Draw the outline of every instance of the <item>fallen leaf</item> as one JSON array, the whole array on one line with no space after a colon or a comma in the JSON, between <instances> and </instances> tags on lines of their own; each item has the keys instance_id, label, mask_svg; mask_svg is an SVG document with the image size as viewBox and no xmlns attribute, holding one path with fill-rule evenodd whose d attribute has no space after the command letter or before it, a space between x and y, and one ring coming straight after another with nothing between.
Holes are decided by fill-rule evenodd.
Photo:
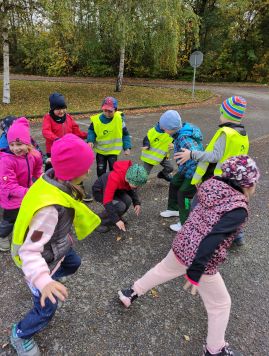
<instances>
[{"instance_id":1,"label":"fallen leaf","mask_svg":"<svg viewBox=\"0 0 269 356\"><path fill-rule=\"evenodd\" d=\"M190 337L188 335L184 335L184 339L187 341L190 341Z\"/></svg>"},{"instance_id":2,"label":"fallen leaf","mask_svg":"<svg viewBox=\"0 0 269 356\"><path fill-rule=\"evenodd\" d=\"M2 349L3 349L9 345L9 343L6 343L2 345Z\"/></svg>"},{"instance_id":3,"label":"fallen leaf","mask_svg":"<svg viewBox=\"0 0 269 356\"><path fill-rule=\"evenodd\" d=\"M159 198L154 198L155 201L159 200L157 199Z\"/></svg>"},{"instance_id":4,"label":"fallen leaf","mask_svg":"<svg viewBox=\"0 0 269 356\"><path fill-rule=\"evenodd\" d=\"M165 226L166 224L167 223L163 223L161 224Z\"/></svg>"},{"instance_id":5,"label":"fallen leaf","mask_svg":"<svg viewBox=\"0 0 269 356\"><path fill-rule=\"evenodd\" d=\"M159 295L156 289L151 289L150 294L153 298L158 298L159 296Z\"/></svg>"},{"instance_id":6,"label":"fallen leaf","mask_svg":"<svg viewBox=\"0 0 269 356\"><path fill-rule=\"evenodd\" d=\"M120 241L122 239L119 235L117 238L116 236L116 241Z\"/></svg>"}]
</instances>

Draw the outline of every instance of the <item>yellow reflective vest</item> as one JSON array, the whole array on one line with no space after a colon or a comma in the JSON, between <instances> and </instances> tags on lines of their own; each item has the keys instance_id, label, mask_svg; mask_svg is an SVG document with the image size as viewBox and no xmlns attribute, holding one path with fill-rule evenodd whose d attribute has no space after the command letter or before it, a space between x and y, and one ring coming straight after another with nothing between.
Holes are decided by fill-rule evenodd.
<instances>
[{"instance_id":1,"label":"yellow reflective vest","mask_svg":"<svg viewBox=\"0 0 269 356\"><path fill-rule=\"evenodd\" d=\"M60 205L69 208L73 208L75 211L74 222L73 222L76 233L78 239L81 240L88 236L100 223L101 221L98 215L91 211L86 205L72 197L55 186L47 182L41 177L40 177L29 189L23 200L14 226L11 250L12 257L17 266L20 267L22 263L18 254L20 248L24 242L31 221L35 213L42 208L51 205Z\"/></svg>"},{"instance_id":2,"label":"yellow reflective vest","mask_svg":"<svg viewBox=\"0 0 269 356\"><path fill-rule=\"evenodd\" d=\"M232 128L224 126L218 130L213 137L205 150L207 152L213 152L215 143L220 136L223 132L226 136L226 144L224 153L221 159L217 163L214 171L214 175L219 176L222 174L221 166L223 162L229 158L229 157L236 156L248 153L249 147L249 141L248 136L242 136L239 132ZM195 172L192 179L191 184L195 185L201 182L203 177L207 170L209 162L199 162Z\"/></svg>"},{"instance_id":3,"label":"yellow reflective vest","mask_svg":"<svg viewBox=\"0 0 269 356\"><path fill-rule=\"evenodd\" d=\"M122 119L121 112L116 111L113 118L110 122L105 124L101 122L100 117L103 114L98 114L91 117L91 120L94 126L94 131L96 135L96 141L94 145L94 151L103 155L113 155L111 154L119 155L121 151L123 146L122 137Z\"/></svg>"},{"instance_id":4,"label":"yellow reflective vest","mask_svg":"<svg viewBox=\"0 0 269 356\"><path fill-rule=\"evenodd\" d=\"M158 132L155 128L152 128L148 131L147 136L148 137L150 144L150 148L148 149L142 150L142 152L140 158L143 161L152 165L156 165L160 163L168 153L169 151L169 144L173 142L173 140L171 136L166 133L162 133Z\"/></svg>"}]
</instances>

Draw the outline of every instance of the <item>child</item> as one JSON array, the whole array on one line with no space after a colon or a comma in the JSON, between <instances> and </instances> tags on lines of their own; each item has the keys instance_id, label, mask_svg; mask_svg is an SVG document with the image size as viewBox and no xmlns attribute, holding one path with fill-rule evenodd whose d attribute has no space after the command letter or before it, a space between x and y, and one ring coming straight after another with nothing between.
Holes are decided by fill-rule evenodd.
<instances>
[{"instance_id":1,"label":"child","mask_svg":"<svg viewBox=\"0 0 269 356\"><path fill-rule=\"evenodd\" d=\"M8 148L8 144L7 135L8 130L12 124L17 118L18 117L12 116L8 116L4 118L3 118L0 123L0 127L2 131L2 133L0 139L0 150L6 149Z\"/></svg>"},{"instance_id":2,"label":"child","mask_svg":"<svg viewBox=\"0 0 269 356\"><path fill-rule=\"evenodd\" d=\"M2 119L0 123L0 127L2 130L3 131L0 138L0 151L2 151L8 149L8 146L7 133L10 127L17 118L18 117L12 116L8 116L3 119ZM45 163L47 158L46 159L46 155L44 155L40 147L36 141L31 137L31 143L34 148L39 151L42 157L43 163Z\"/></svg>"},{"instance_id":3,"label":"child","mask_svg":"<svg viewBox=\"0 0 269 356\"><path fill-rule=\"evenodd\" d=\"M54 141L68 133L72 133L77 136L83 139L87 139L87 133L80 130L79 126L70 114L66 113L67 105L64 97L62 94L55 92L49 96L50 107L50 111L44 116L43 120L42 129L42 133L46 141L46 153L47 157L50 158L51 154L51 147ZM83 199L85 202L89 202L93 200L90 194L85 191L83 185L82 188L84 191L84 195ZM48 159L45 168L45 172L52 167L50 159Z\"/></svg>"},{"instance_id":4,"label":"child","mask_svg":"<svg viewBox=\"0 0 269 356\"><path fill-rule=\"evenodd\" d=\"M190 201L195 194L196 190L195 186L191 185L191 180L197 164L195 161L191 160L179 167L177 173L172 177L169 187L168 209L160 213L161 216L166 218L173 216L180 216L180 221L176 224L169 225L171 230L178 232L181 228L182 224L184 224L188 216L190 208ZM160 117L160 127L166 132L171 134L174 139L174 151L179 152L183 148L203 150L202 140L203 138L201 131L198 127L189 123L182 123L181 118L178 112L174 110L168 110ZM174 130L170 131L174 126Z\"/></svg>"},{"instance_id":5,"label":"child","mask_svg":"<svg viewBox=\"0 0 269 356\"><path fill-rule=\"evenodd\" d=\"M37 179L42 174L42 159L40 153L32 146L31 141L29 123L26 118L23 117L18 119L12 124L7 133L8 149L2 150L0 154L0 186L1 190L0 199L0 204L3 209L3 219L0 223L0 251L8 251L10 248L10 244L8 236L12 231L23 198L31 185L33 179Z\"/></svg>"},{"instance_id":6,"label":"child","mask_svg":"<svg viewBox=\"0 0 269 356\"><path fill-rule=\"evenodd\" d=\"M109 165L109 170L111 171L116 160L122 149L123 148L125 155L129 155L131 147L131 139L125 123L125 117L123 113L118 110L118 101L113 97L107 97L103 100L102 107L103 113L98 114L91 117L92 122L89 128L87 140L90 146L93 147L96 153L97 175L99 177L106 172L107 164Z\"/></svg>"},{"instance_id":7,"label":"child","mask_svg":"<svg viewBox=\"0 0 269 356\"><path fill-rule=\"evenodd\" d=\"M198 203L174 240L170 251L164 259L133 284L131 288L117 292L123 304L127 307L137 298L156 286L183 275L187 278L186 289L192 286L192 295L197 288L208 314L208 332L204 355L208 356L213 355L217 356L240 355L230 349L225 340L225 333L229 318L231 302L230 297L220 274L217 270L219 264L224 262L227 252L239 228L245 221L248 215L248 200L253 195L259 176L259 172L254 161L250 157L244 155L229 158L220 168L224 171L221 177L214 177L203 183L198 189Z\"/></svg>"},{"instance_id":8,"label":"child","mask_svg":"<svg viewBox=\"0 0 269 356\"><path fill-rule=\"evenodd\" d=\"M192 179L191 184L196 185L215 175L221 175L221 164L229 157L248 153L249 147L249 140L245 129L241 122L245 112L247 103L244 98L237 96L233 96L223 101L222 105L220 107L220 123L219 128L204 151L193 149L182 149L182 151L175 154L175 159L178 159L179 164L182 165L190 159L197 161L198 165ZM243 235L241 232L235 241L238 246L244 244Z\"/></svg>"},{"instance_id":9,"label":"child","mask_svg":"<svg viewBox=\"0 0 269 356\"><path fill-rule=\"evenodd\" d=\"M173 171L173 166L170 160L168 159L169 155L169 149L173 148L173 138L160 128L159 121L155 126L150 129L145 137L144 136L142 151L140 159L144 162L144 167L149 175L153 167L159 164L163 167L163 170L158 173L156 177L163 179L170 182L172 177L170 175Z\"/></svg>"},{"instance_id":10,"label":"child","mask_svg":"<svg viewBox=\"0 0 269 356\"><path fill-rule=\"evenodd\" d=\"M121 230L126 231L125 224L122 217L127 211L132 203L133 203L135 213L138 216L141 210L141 204L137 195L136 188L145 184L147 181L148 176L146 170L141 166L137 164L132 165L134 164L129 160L125 161L119 161L114 163L113 171L105 173L97 179L92 188L93 195L96 201L102 203L105 209L100 215L102 222L101 226L97 230L104 233L110 230L110 225L116 225Z\"/></svg>"},{"instance_id":11,"label":"child","mask_svg":"<svg viewBox=\"0 0 269 356\"><path fill-rule=\"evenodd\" d=\"M73 242L71 234L72 224L74 223L75 230L79 241L91 233L100 222L99 217L92 212L85 204L81 203L82 193L77 185L85 178L94 159L94 155L90 147L83 140L72 134L67 134L53 143L51 150L51 158L54 169L50 170L35 182L24 198L14 229L12 248L12 255L15 262L23 271L33 296L34 306L25 316L22 320L12 326L11 337L11 343L19 355L39 355L40 351L32 337L48 325L57 308L58 300L64 301L67 296L67 288L57 281L61 278L75 273L81 263L81 259L72 248Z\"/></svg>"}]
</instances>

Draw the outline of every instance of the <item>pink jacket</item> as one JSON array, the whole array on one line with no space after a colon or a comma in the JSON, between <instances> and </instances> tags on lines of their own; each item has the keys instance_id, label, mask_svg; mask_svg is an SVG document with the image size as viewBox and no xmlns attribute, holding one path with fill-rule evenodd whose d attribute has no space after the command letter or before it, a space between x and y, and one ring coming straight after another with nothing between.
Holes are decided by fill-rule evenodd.
<instances>
[{"instance_id":1,"label":"pink jacket","mask_svg":"<svg viewBox=\"0 0 269 356\"><path fill-rule=\"evenodd\" d=\"M0 152L0 192L1 190L0 199L0 206L4 209L15 209L20 207L22 200L28 189L32 184L32 178L39 178L42 173L42 160L41 155L38 151L34 150L34 154L32 153L26 155L22 157L9 153L4 152Z\"/></svg>"}]
</instances>

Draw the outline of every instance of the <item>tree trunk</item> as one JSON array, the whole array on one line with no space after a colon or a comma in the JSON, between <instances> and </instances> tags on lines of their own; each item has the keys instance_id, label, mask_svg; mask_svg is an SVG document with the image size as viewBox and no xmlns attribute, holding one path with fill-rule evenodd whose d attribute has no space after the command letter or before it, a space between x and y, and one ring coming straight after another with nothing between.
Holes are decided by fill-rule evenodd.
<instances>
[{"instance_id":1,"label":"tree trunk","mask_svg":"<svg viewBox=\"0 0 269 356\"><path fill-rule=\"evenodd\" d=\"M3 103L5 104L9 104L10 102L10 88L9 69L9 50L8 33L9 32L5 31L2 33L3 41Z\"/></svg>"},{"instance_id":2,"label":"tree trunk","mask_svg":"<svg viewBox=\"0 0 269 356\"><path fill-rule=\"evenodd\" d=\"M119 73L117 79L115 91L117 92L121 92L122 88L123 77L124 69L125 51L125 45L123 45L120 50L120 56Z\"/></svg>"}]
</instances>

